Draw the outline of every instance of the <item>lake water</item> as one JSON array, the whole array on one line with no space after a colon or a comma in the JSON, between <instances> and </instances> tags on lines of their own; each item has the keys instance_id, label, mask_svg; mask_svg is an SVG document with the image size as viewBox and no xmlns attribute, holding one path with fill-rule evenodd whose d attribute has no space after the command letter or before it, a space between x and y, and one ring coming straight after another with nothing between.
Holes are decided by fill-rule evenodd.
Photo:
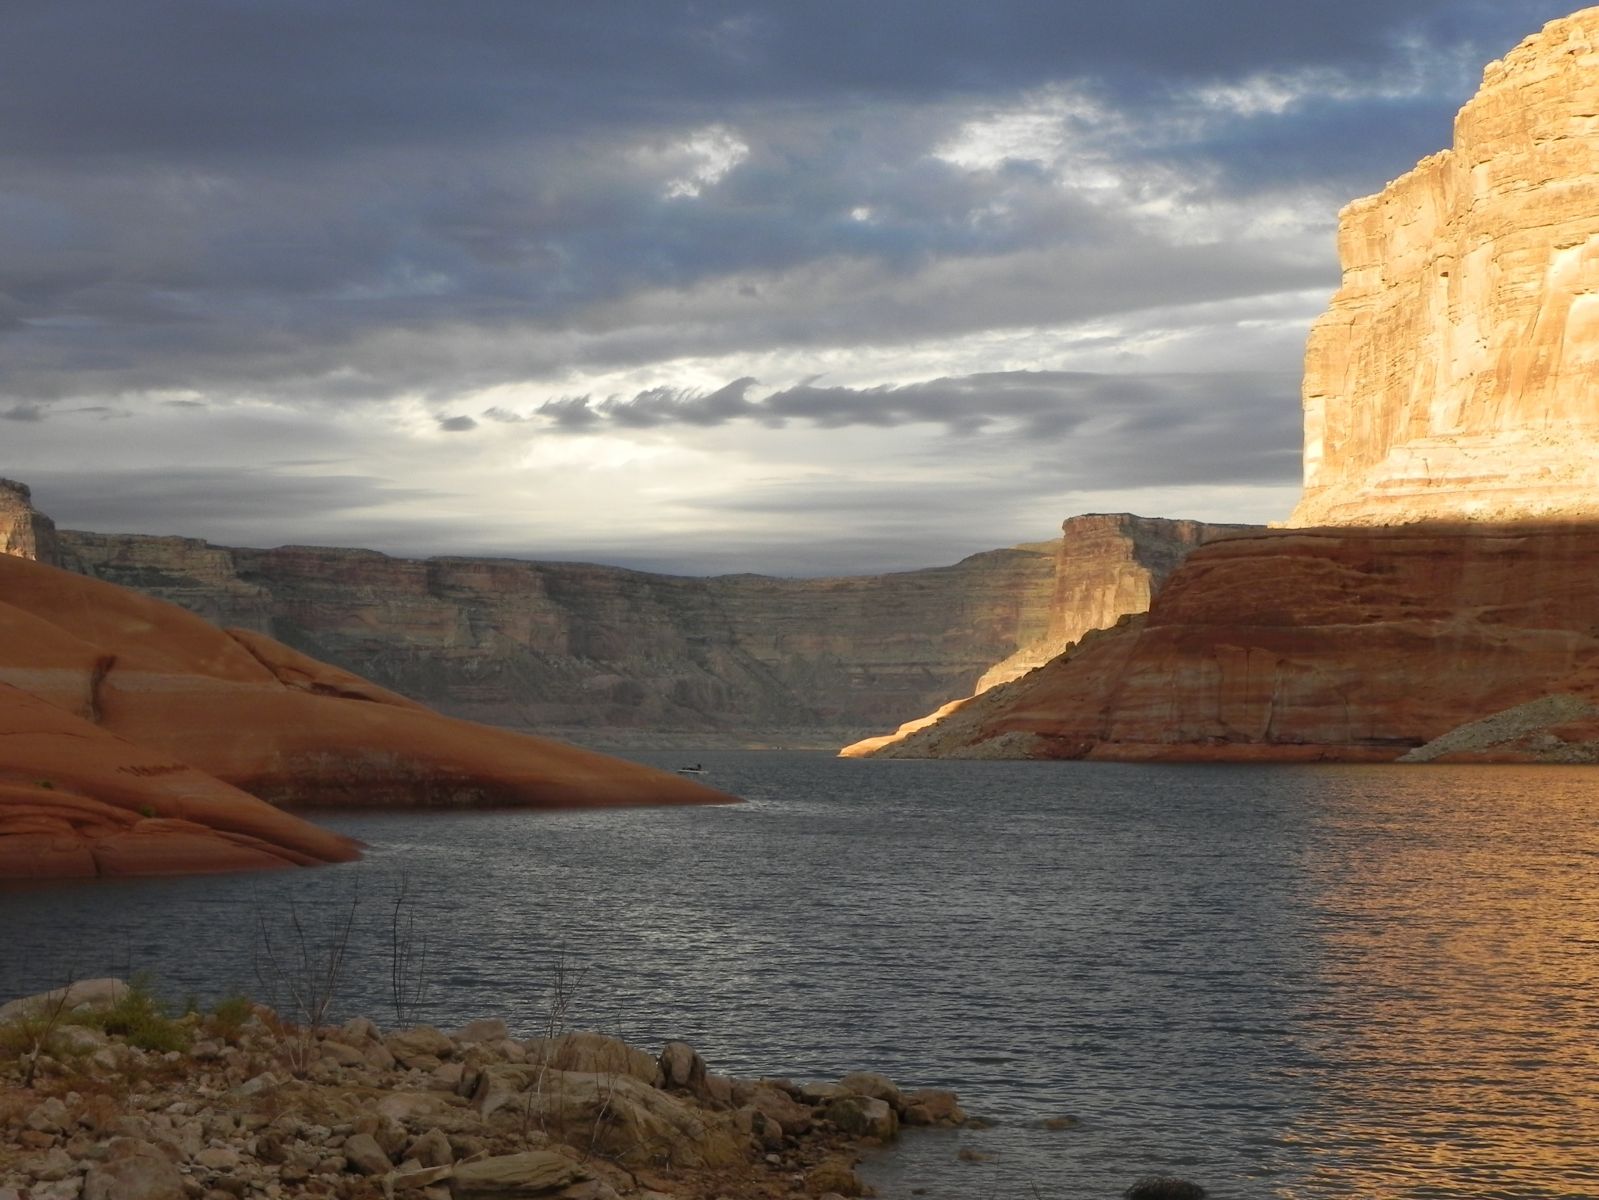
<instances>
[{"instance_id":1,"label":"lake water","mask_svg":"<svg viewBox=\"0 0 1599 1200\"><path fill-rule=\"evenodd\" d=\"M372 843L367 860L353 867L240 877L0 891L0 999L79 977L151 969L169 994L264 993L254 970L263 919L282 934L291 901L314 940L354 905L355 929L340 1010L384 1017L390 1003L389 930L397 881L407 875L431 986L420 1017L447 1028L475 1015L503 1015L523 1034L541 1031L559 966L575 1027L598 1027L650 1046L682 1037L721 1072L829 1079L855 1068L881 1069L906 1085L951 1086L993 1129L913 1136L870 1168L885 1197L1112 1197L1143 1173L1179 1173L1226 1197L1539 1197L1599 1195L1599 770L1562 768L1168 767L1074 764L846 761L819 754L704 752L708 781L748 798L734 807L568 812L325 814L319 818ZM1080 1123L1055 1133L1036 1123L1068 1113ZM977 1165L956 1161L962 1146L993 1156Z\"/></svg>"}]
</instances>

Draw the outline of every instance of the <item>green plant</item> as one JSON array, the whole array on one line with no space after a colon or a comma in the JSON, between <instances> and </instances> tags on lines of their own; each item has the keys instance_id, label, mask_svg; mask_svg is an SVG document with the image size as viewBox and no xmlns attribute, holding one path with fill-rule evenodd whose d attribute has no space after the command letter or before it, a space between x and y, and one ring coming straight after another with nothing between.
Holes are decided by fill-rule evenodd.
<instances>
[{"instance_id":1,"label":"green plant","mask_svg":"<svg viewBox=\"0 0 1599 1200\"><path fill-rule=\"evenodd\" d=\"M45 790L54 790L55 786L52 780L41 780L36 783L38 787Z\"/></svg>"},{"instance_id":2,"label":"green plant","mask_svg":"<svg viewBox=\"0 0 1599 1200\"><path fill-rule=\"evenodd\" d=\"M72 988L70 976L67 983L53 998L43 1002L12 1022L0 1027L0 1057L16 1059L22 1069L22 1087L31 1087L34 1081L40 1056L50 1049L54 1032L67 1014Z\"/></svg>"},{"instance_id":3,"label":"green plant","mask_svg":"<svg viewBox=\"0 0 1599 1200\"><path fill-rule=\"evenodd\" d=\"M206 1024L208 1032L227 1041L235 1041L254 1012L254 1003L242 994L235 993L225 997L215 1005Z\"/></svg>"},{"instance_id":4,"label":"green plant","mask_svg":"<svg viewBox=\"0 0 1599 1200\"><path fill-rule=\"evenodd\" d=\"M149 974L141 972L135 974L127 991L111 1006L71 1016L70 1023L96 1028L109 1035L124 1037L132 1045L144 1050L163 1052L187 1049L192 1039L191 1029L168 1015L165 1007L155 994Z\"/></svg>"},{"instance_id":5,"label":"green plant","mask_svg":"<svg viewBox=\"0 0 1599 1200\"><path fill-rule=\"evenodd\" d=\"M142 817L149 818L154 818L157 814L155 807L149 804L138 805L137 811Z\"/></svg>"}]
</instances>

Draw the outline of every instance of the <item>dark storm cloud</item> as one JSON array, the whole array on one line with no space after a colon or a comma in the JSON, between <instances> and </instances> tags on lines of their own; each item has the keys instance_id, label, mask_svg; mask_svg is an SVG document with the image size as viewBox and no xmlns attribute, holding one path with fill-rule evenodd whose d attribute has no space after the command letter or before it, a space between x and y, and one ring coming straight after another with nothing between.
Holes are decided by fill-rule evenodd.
<instances>
[{"instance_id":1,"label":"dark storm cloud","mask_svg":"<svg viewBox=\"0 0 1599 1200\"><path fill-rule=\"evenodd\" d=\"M612 2L581 5L284 0L271 4L22 0L0 15L0 398L25 406L64 397L162 391L263 395L334 405L411 390L441 401L459 390L686 353L728 354L774 347L873 344L1329 282L1328 266L1274 250L1170 244L1130 218L1063 193L1047 169L1021 161L973 174L929 157L967 116L1056 84L1078 88L1141 135L1097 148L1196 173L1225 194L1292 182L1326 187L1327 218L1350 189L1376 186L1447 137L1446 115L1471 87L1467 77L1373 104L1360 87L1410 70L1419 53L1475 67L1566 6L1453 0L1086 4L1024 0L980 6L943 0L795 4ZM1353 89L1271 115L1210 120L1188 143L1158 132L1185 86L1314 68ZM648 404L632 403L628 415L655 421Z\"/></svg>"},{"instance_id":2,"label":"dark storm cloud","mask_svg":"<svg viewBox=\"0 0 1599 1200\"><path fill-rule=\"evenodd\" d=\"M1062 4L1055 0L1000 0L983 6L955 0L811 0L806 4L611 0L589 4L534 4L499 0L458 7L425 0L368 0L329 5L319 0L224 5L208 1L18 0L0 23L0 152L53 155L275 156L342 151L353 143L391 145L525 136L529 126L584 131L599 125L702 118L726 106L845 93L912 99L1023 88L1074 74L1216 78L1268 67L1331 63L1359 72L1381 70L1405 38L1459 43L1494 53L1567 5L1525 2L1512 6L1481 0L1300 0L1230 0L1224 5L1161 0L1124 4Z\"/></svg>"},{"instance_id":3,"label":"dark storm cloud","mask_svg":"<svg viewBox=\"0 0 1599 1200\"><path fill-rule=\"evenodd\" d=\"M268 467L253 469L143 469L107 470L92 474L38 469L27 472L38 505L62 526L108 532L149 529L178 530L204 526L214 539L252 544L251 531L275 524L306 529L329 517L400 500L427 497L426 490L398 487L374 478L354 474L313 476L285 473Z\"/></svg>"},{"instance_id":4,"label":"dark storm cloud","mask_svg":"<svg viewBox=\"0 0 1599 1200\"><path fill-rule=\"evenodd\" d=\"M441 416L437 418L438 429L443 432L464 432L472 430L478 427L478 423L473 417L463 415L455 416Z\"/></svg>"},{"instance_id":5,"label":"dark storm cloud","mask_svg":"<svg viewBox=\"0 0 1599 1200\"><path fill-rule=\"evenodd\" d=\"M536 412L558 430L586 433L605 423L627 428L704 427L748 421L775 428L794 420L827 429L937 425L954 438L985 434L1035 444L1082 437L1100 464L1115 464L1115 479L1125 483L1127 466L1141 483L1197 482L1206 476L1240 482L1283 482L1296 474L1299 448L1299 412L1293 401L1298 377L1280 372L1132 375L1079 372L1017 371L944 378L904 385L855 388L805 383L753 401L746 397L756 381L745 377L707 394L686 390L652 389L627 399L575 397L547 403ZM1196 454L1195 435L1235 449L1237 454ZM1096 473L1094 486L1106 486L1113 481Z\"/></svg>"}]
</instances>

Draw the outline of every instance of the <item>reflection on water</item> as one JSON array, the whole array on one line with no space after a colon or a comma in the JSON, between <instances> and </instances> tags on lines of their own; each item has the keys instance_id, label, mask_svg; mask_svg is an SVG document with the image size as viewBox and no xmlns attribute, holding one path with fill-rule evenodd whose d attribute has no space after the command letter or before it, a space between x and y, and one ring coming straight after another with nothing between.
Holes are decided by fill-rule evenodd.
<instances>
[{"instance_id":1,"label":"reflection on water","mask_svg":"<svg viewBox=\"0 0 1599 1200\"><path fill-rule=\"evenodd\" d=\"M1114 1196L1135 1176L1156 1170L1200 1179L1217 1197L1599 1196L1592 1131L1599 1085L1595 894L1597 773L1576 769L1257 768L839 761L821 755L703 753L712 782L750 798L738 808L548 813L336 815L328 820L374 844L363 865L295 874L0 892L0 996L51 986L62 978L151 966L174 992L262 991L251 965L259 920L282 921L290 900L313 928L358 906L346 1011L386 1011L389 896L407 872L434 966L425 1018L443 1025L494 1012L529 1033L542 1026L546 991L562 953L581 976L575 1019L649 1044L682 1036L722 1071L825 1077L874 1066L910 1084L954 1086L995 1128L911 1139L872 1168L885 1196ZM1037 1123L1065 1113L1081 1123L1057 1133ZM966 1145L994 1157L975 1166L955 1158Z\"/></svg>"},{"instance_id":2,"label":"reflection on water","mask_svg":"<svg viewBox=\"0 0 1599 1200\"><path fill-rule=\"evenodd\" d=\"M1361 1195L1502 1196L1599 1194L1599 1040L1599 916L1593 787L1585 773L1495 770L1450 773L1422 811L1396 805L1385 794L1385 772L1343 772L1322 816L1324 853L1306 867L1315 902L1325 998L1301 1014L1308 1042L1328 1064L1317 1075L1317 1119L1295 1136L1311 1170L1306 1183L1320 1190L1341 1186Z\"/></svg>"}]
</instances>

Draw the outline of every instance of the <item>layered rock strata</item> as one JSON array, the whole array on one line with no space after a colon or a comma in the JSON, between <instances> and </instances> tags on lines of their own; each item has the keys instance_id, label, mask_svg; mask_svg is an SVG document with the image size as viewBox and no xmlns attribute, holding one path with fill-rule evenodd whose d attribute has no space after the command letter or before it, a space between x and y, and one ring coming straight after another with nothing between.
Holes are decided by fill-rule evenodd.
<instances>
[{"instance_id":1,"label":"layered rock strata","mask_svg":"<svg viewBox=\"0 0 1599 1200\"><path fill-rule=\"evenodd\" d=\"M1062 535L1055 549L1055 584L1045 636L1027 644L983 674L974 688L974 695L1018 677L1056 657L1090 631L1110 627L1126 615L1146 612L1156 591L1194 547L1221 536L1256 531L1259 527L1146 517L1123 513L1080 515L1063 521Z\"/></svg>"},{"instance_id":2,"label":"layered rock strata","mask_svg":"<svg viewBox=\"0 0 1599 1200\"><path fill-rule=\"evenodd\" d=\"M840 752L843 757L866 757L907 740L911 735L956 719L953 714L964 711L963 721L992 706L971 707L975 700L991 690L1039 668L1094 632L1111 627L1127 617L1146 612L1156 591L1194 548L1217 538L1259 531L1259 527L1140 517L1130 514L1089 514L1065 520L1056 558L1056 584L1046 636L1023 647L982 675L970 697L949 701L931 713L903 723L892 733L864 738L845 746ZM984 754L995 756L999 747L990 746Z\"/></svg>"},{"instance_id":3,"label":"layered rock strata","mask_svg":"<svg viewBox=\"0 0 1599 1200\"><path fill-rule=\"evenodd\" d=\"M1391 761L1463 725L1555 692L1590 701L1599 696L1599 591L1591 582L1599 554L1599 525L1575 525L1281 531L1224 540L1196 549L1157 596L1149 614L1085 639L1071 652L879 751L888 756L1040 757L1115 760Z\"/></svg>"},{"instance_id":4,"label":"layered rock strata","mask_svg":"<svg viewBox=\"0 0 1599 1200\"><path fill-rule=\"evenodd\" d=\"M0 478L0 554L16 556L54 564L59 560L54 522L33 507L30 490L27 485L10 479Z\"/></svg>"},{"instance_id":5,"label":"layered rock strata","mask_svg":"<svg viewBox=\"0 0 1599 1200\"><path fill-rule=\"evenodd\" d=\"M1599 517L1599 237L1599 7L1553 22L1486 69L1481 89L1456 118L1453 148L1428 158L1379 194L1348 205L1339 218L1343 285L1311 332L1303 381L1305 494L1288 523L1297 526L1400 523L1465 518L1499 521L1557 516Z\"/></svg>"},{"instance_id":6,"label":"layered rock strata","mask_svg":"<svg viewBox=\"0 0 1599 1200\"><path fill-rule=\"evenodd\" d=\"M448 805L600 805L721 802L731 798L681 778L555 742L454 720L250 631L224 631L171 604L20 557L0 555L0 841L0 877L157 874L347 860L356 856L354 844L278 810L271 804Z\"/></svg>"},{"instance_id":7,"label":"layered rock strata","mask_svg":"<svg viewBox=\"0 0 1599 1200\"><path fill-rule=\"evenodd\" d=\"M1045 662L1084 631L1146 607L1153 588L1195 543L1237 528L1112 514L1071 518L1056 541L974 555L953 566L875 576L798 580L748 575L702 578L658 575L588 564L445 558L407 561L368 551L307 547L254 550L222 547L193 539L61 532L62 559L80 572L155 594L219 623L256 630L456 715L512 727L574 730L821 734L891 724Z\"/></svg>"}]
</instances>

